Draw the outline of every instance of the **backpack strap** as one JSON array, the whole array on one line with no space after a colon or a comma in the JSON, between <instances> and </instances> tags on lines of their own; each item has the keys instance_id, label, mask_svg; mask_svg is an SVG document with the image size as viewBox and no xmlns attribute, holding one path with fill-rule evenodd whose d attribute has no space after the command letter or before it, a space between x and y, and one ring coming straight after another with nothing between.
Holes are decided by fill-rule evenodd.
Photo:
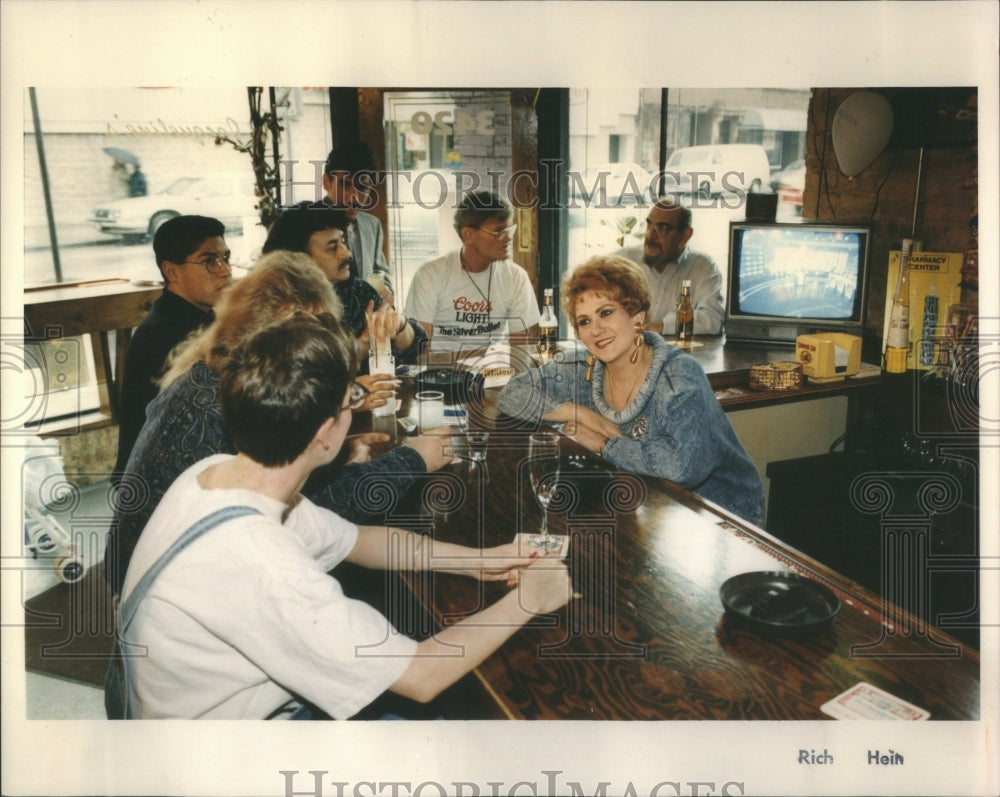
<instances>
[{"instance_id":1,"label":"backpack strap","mask_svg":"<svg viewBox=\"0 0 1000 797\"><path fill-rule=\"evenodd\" d=\"M127 628L146 593L158 575L174 557L205 533L226 521L250 514L263 514L258 510L248 506L229 506L218 510L206 516L187 529L181 536L177 538L143 575L128 597L120 607L118 629L119 635Z\"/></svg>"}]
</instances>

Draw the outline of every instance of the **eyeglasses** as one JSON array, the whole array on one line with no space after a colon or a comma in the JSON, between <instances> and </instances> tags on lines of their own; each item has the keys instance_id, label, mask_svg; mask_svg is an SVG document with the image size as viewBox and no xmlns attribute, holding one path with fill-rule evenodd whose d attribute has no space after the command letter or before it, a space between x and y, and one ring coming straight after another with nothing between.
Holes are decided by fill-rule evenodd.
<instances>
[{"instance_id":1,"label":"eyeglasses","mask_svg":"<svg viewBox=\"0 0 1000 797\"><path fill-rule=\"evenodd\" d=\"M231 253L227 253L223 255L207 254L200 260L185 260L184 263L189 264L202 265L211 276L218 276L224 267L229 270L231 262Z\"/></svg>"},{"instance_id":2,"label":"eyeglasses","mask_svg":"<svg viewBox=\"0 0 1000 797\"><path fill-rule=\"evenodd\" d=\"M347 392L347 402L345 407L354 410L360 409L365 403L370 395L370 391L360 383L353 382Z\"/></svg>"},{"instance_id":3,"label":"eyeglasses","mask_svg":"<svg viewBox=\"0 0 1000 797\"><path fill-rule=\"evenodd\" d=\"M654 231L658 234L664 235L670 232L680 231L682 227L675 226L661 222L652 222L647 219L647 231Z\"/></svg>"},{"instance_id":4,"label":"eyeglasses","mask_svg":"<svg viewBox=\"0 0 1000 797\"><path fill-rule=\"evenodd\" d=\"M499 240L504 237L509 237L513 235L517 228L516 224L495 230L491 230L479 227L474 228L489 235Z\"/></svg>"}]
</instances>

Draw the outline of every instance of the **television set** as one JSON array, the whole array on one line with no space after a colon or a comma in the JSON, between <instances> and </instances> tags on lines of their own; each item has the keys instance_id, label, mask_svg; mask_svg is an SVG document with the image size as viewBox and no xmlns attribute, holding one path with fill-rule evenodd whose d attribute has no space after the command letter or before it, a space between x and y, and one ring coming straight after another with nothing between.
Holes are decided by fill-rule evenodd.
<instances>
[{"instance_id":1,"label":"television set","mask_svg":"<svg viewBox=\"0 0 1000 797\"><path fill-rule=\"evenodd\" d=\"M865 319L865 299L871 231L870 226L847 224L742 221L730 223L728 278L725 333L727 341L762 342L792 346L799 335L821 332L840 332L861 336Z\"/></svg>"}]
</instances>

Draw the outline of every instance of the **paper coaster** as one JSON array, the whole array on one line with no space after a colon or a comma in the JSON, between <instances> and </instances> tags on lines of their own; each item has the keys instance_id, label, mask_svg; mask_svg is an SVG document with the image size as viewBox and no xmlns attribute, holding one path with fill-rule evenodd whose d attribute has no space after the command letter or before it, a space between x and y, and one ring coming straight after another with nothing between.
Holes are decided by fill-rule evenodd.
<instances>
[{"instance_id":1,"label":"paper coaster","mask_svg":"<svg viewBox=\"0 0 1000 797\"><path fill-rule=\"evenodd\" d=\"M923 720L931 716L929 712L892 695L865 682L861 682L855 686L821 706L821 711L837 719L902 720Z\"/></svg>"},{"instance_id":2,"label":"paper coaster","mask_svg":"<svg viewBox=\"0 0 1000 797\"><path fill-rule=\"evenodd\" d=\"M520 533L515 537L518 544L518 552L521 556L529 554L533 551L540 550L531 544L530 540L536 536L536 533ZM564 559L568 551L569 543L569 535L549 535L554 539L559 541L561 547L548 552L548 556L557 556Z\"/></svg>"}]
</instances>

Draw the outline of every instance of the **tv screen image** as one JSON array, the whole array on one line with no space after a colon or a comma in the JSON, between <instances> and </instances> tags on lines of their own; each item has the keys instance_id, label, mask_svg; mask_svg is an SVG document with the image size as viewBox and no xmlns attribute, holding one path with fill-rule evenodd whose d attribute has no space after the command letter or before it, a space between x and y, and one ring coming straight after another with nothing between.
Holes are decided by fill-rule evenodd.
<instances>
[{"instance_id":1,"label":"tv screen image","mask_svg":"<svg viewBox=\"0 0 1000 797\"><path fill-rule=\"evenodd\" d=\"M732 222L731 227L726 331L727 338L793 343L797 335L821 331L839 331L861 335L870 229L866 227L823 224Z\"/></svg>"}]
</instances>

